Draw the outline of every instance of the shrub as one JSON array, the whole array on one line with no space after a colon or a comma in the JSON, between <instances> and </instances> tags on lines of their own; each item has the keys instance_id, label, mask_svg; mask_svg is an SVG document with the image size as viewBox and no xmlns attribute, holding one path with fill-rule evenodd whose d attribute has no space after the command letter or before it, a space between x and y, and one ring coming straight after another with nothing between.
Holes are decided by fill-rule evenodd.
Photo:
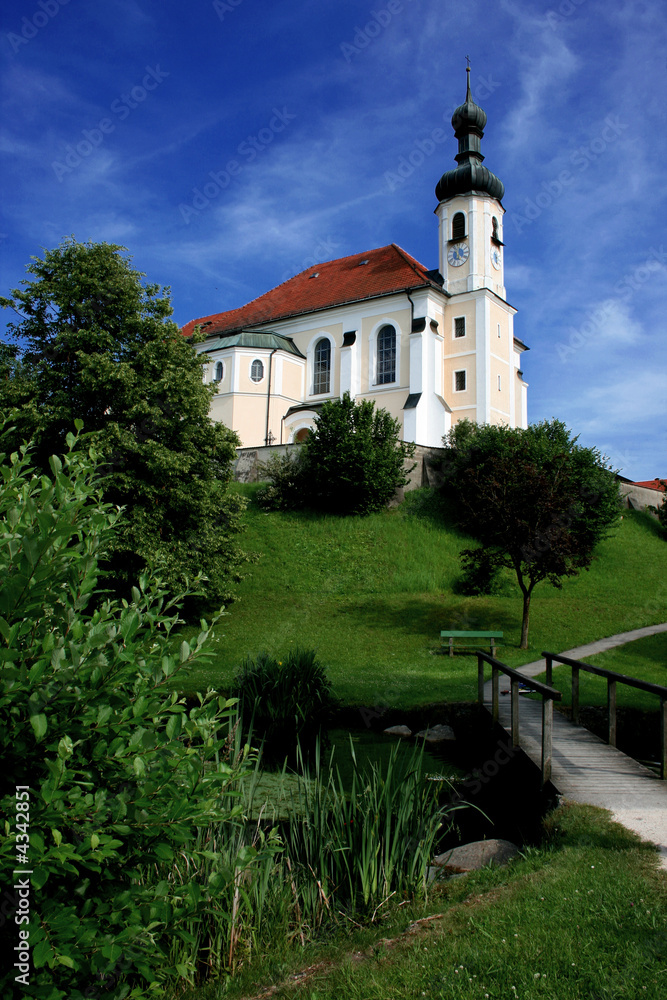
<instances>
[{"instance_id":1,"label":"shrub","mask_svg":"<svg viewBox=\"0 0 667 1000\"><path fill-rule=\"evenodd\" d=\"M48 1000L80 1000L91 987L99 1000L117 994L118 969L129 983L148 982L156 992L171 977L191 977L198 956L176 967L169 960L173 942L189 940L189 927L206 912L212 885L179 884L171 876L175 855L186 868L195 867L206 851L196 834L213 822L239 822L241 807L237 797L241 770L221 759L233 704L208 693L191 710L166 686L176 674L208 654L209 626L204 621L196 641L177 644L172 631L179 621L178 603L167 604L161 587L143 576L130 601L108 602L97 590L98 562L113 539L121 514L103 502L103 485L96 473L96 455L77 452L77 439L69 434L67 455L51 460L52 476L35 475L26 452L0 456L0 579L0 734L4 751L0 799L8 823L0 851L5 887L16 885L15 869L29 871L29 924L16 926L13 917L28 912L18 896L5 903L2 918L12 954L20 931L26 931L34 968L30 975L30 994ZM231 864L234 878L251 864L258 853L248 846ZM13 993L16 968L0 974L3 996ZM218 870L215 885L219 890L226 876Z\"/></svg>"},{"instance_id":2,"label":"shrub","mask_svg":"<svg viewBox=\"0 0 667 1000\"><path fill-rule=\"evenodd\" d=\"M267 462L260 465L260 474L269 481L258 490L256 496L256 501L260 507L272 510L293 510L302 507L307 500L307 488L303 467L302 450L295 453L288 453L284 455L273 454Z\"/></svg>"},{"instance_id":3,"label":"shrub","mask_svg":"<svg viewBox=\"0 0 667 1000\"><path fill-rule=\"evenodd\" d=\"M318 509L339 514L364 514L383 509L393 497L397 489L407 483L405 460L414 454L415 445L400 440L400 425L385 409L376 409L373 401L367 399L357 403L346 393L342 398L325 402L316 420L316 427L304 445L304 478L308 485L310 504Z\"/></svg>"},{"instance_id":4,"label":"shrub","mask_svg":"<svg viewBox=\"0 0 667 1000\"><path fill-rule=\"evenodd\" d=\"M264 473L271 482L258 493L258 503L272 509L289 510L308 505L316 510L336 514L367 514L385 508L400 487L407 483L405 460L414 454L415 445L400 440L400 425L385 409L376 410L374 401L366 400L356 403L347 392L343 398L325 401L316 420L316 427L296 456L273 457L264 467Z\"/></svg>"},{"instance_id":5,"label":"shrub","mask_svg":"<svg viewBox=\"0 0 667 1000\"><path fill-rule=\"evenodd\" d=\"M248 658L243 664L233 683L232 694L239 699L239 709L245 735L251 733L254 741L264 740L264 760L267 764L288 762L296 764L299 745L304 754L312 753L317 738L326 726L335 703L324 667L319 662L314 651L301 650L297 648L280 661L263 652L254 659Z\"/></svg>"}]
</instances>

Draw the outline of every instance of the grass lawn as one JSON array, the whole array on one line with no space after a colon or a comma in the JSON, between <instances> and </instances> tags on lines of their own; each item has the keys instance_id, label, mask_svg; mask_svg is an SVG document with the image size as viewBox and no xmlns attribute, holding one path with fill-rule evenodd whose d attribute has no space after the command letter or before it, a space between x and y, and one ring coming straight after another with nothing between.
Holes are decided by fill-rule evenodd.
<instances>
[{"instance_id":1,"label":"grass lawn","mask_svg":"<svg viewBox=\"0 0 667 1000\"><path fill-rule=\"evenodd\" d=\"M188 675L186 693L209 686L226 691L242 658L264 650L278 656L294 645L315 649L329 671L336 694L345 704L409 708L434 702L475 700L476 692L476 659L471 655L441 656L440 630L445 627L477 629L501 628L506 634L498 656L512 666L534 660L543 648L558 651L618 632L667 619L667 585L664 581L665 542L655 521L646 515L626 511L610 538L601 543L590 570L565 581L561 591L542 583L533 593L529 650L520 650L521 595L509 572L504 575L496 595L472 598L456 594L460 553L471 541L443 525L431 492L416 490L400 508L367 517L341 518L302 513L265 513L251 503L256 487L237 487L252 499L247 512L246 550L259 554L238 590L238 598L216 627L214 658Z\"/></svg>"},{"instance_id":2,"label":"grass lawn","mask_svg":"<svg viewBox=\"0 0 667 1000\"><path fill-rule=\"evenodd\" d=\"M443 884L422 904L388 905L379 922L368 928L349 928L303 949L284 946L258 960L225 985L218 984L191 991L185 1000L203 1000L268 997L319 1000L401 1000L424 997L430 1000L633 1000L658 1000L667 994L667 969L664 958L667 942L667 882L664 871L658 871L656 853L594 807L565 804L548 817L544 846L528 850L506 868L483 870Z\"/></svg>"}]
</instances>

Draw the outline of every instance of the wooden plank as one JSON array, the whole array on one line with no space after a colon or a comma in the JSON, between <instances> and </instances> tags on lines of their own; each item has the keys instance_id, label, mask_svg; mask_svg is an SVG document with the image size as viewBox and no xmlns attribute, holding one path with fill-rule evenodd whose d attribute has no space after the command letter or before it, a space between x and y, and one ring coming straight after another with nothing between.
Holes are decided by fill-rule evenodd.
<instances>
[{"instance_id":1,"label":"wooden plank","mask_svg":"<svg viewBox=\"0 0 667 1000\"><path fill-rule=\"evenodd\" d=\"M512 740L512 747L520 747L519 716L519 681L512 677L511 682L511 718Z\"/></svg>"}]
</instances>

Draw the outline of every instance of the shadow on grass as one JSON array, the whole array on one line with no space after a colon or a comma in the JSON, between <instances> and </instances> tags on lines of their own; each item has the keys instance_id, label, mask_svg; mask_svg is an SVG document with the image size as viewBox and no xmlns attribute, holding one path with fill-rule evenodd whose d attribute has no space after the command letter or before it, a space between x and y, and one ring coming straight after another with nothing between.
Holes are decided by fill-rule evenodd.
<instances>
[{"instance_id":1,"label":"shadow on grass","mask_svg":"<svg viewBox=\"0 0 667 1000\"><path fill-rule=\"evenodd\" d=\"M448 628L459 630L487 630L497 628L505 632L516 629L516 616L481 606L473 611L466 603L436 598L419 601L412 599L401 600L399 596L393 601L373 596L345 604L341 609L343 613L369 628L384 629L411 634L420 634L439 643L441 630Z\"/></svg>"}]
</instances>

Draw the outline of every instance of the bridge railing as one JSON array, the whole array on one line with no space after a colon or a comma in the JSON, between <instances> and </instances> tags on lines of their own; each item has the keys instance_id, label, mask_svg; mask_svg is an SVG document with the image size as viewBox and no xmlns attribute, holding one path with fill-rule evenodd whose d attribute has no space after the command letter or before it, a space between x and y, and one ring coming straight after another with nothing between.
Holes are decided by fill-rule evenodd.
<instances>
[{"instance_id":1,"label":"bridge railing","mask_svg":"<svg viewBox=\"0 0 667 1000\"><path fill-rule=\"evenodd\" d=\"M497 723L499 714L499 677L502 672L510 678L511 698L511 729L512 745L516 747L520 746L519 697L519 684L528 687L542 696L542 739L541 772L543 786L551 777L552 744L553 732L553 702L561 700L561 693L549 685L525 676L515 669L509 667L490 655L478 650L478 701L484 705L484 663L490 664L492 669L492 718Z\"/></svg>"},{"instance_id":2,"label":"bridge railing","mask_svg":"<svg viewBox=\"0 0 667 1000\"><path fill-rule=\"evenodd\" d=\"M581 670L603 677L607 679L608 731L608 743L616 747L617 727L617 703L616 698L617 684L621 683L657 696L660 700L660 775L663 780L667 778L667 687L640 680L561 655L547 652L541 652L546 662L546 685L552 685L554 661L572 667L571 690L572 722L579 723L580 689L580 674Z\"/></svg>"}]
</instances>

